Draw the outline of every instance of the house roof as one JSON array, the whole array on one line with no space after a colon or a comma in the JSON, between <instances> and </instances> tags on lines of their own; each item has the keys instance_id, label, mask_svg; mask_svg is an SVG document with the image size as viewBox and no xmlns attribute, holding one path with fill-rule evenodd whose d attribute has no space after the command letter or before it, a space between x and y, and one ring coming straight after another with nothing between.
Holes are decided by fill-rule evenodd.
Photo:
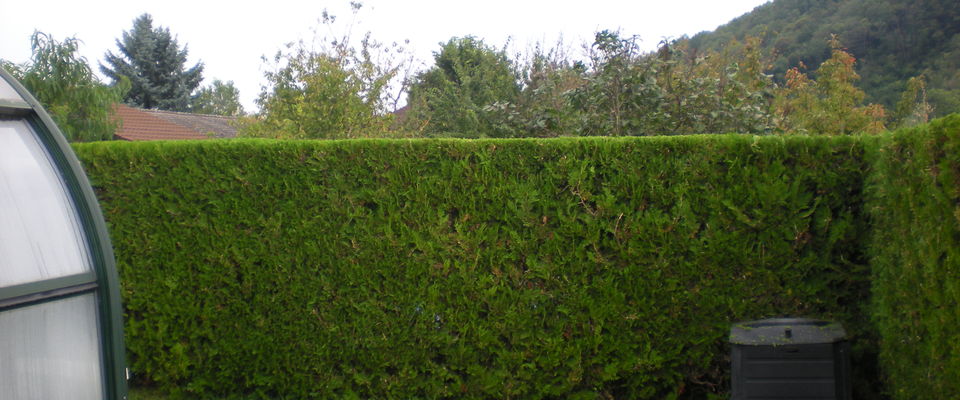
<instances>
[{"instance_id":1,"label":"house roof","mask_svg":"<svg viewBox=\"0 0 960 400\"><path fill-rule=\"evenodd\" d=\"M133 141L156 140L187 140L236 137L237 130L233 123L237 117L197 114L134 108L126 105L119 104L115 105L115 118L120 119L121 125L115 135L118 139Z\"/></svg>"}]
</instances>

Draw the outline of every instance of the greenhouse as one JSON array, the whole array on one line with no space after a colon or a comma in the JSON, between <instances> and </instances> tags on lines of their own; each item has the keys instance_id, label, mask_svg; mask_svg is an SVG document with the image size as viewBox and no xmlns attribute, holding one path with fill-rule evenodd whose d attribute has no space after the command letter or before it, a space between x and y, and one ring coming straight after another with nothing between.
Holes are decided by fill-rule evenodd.
<instances>
[{"instance_id":1,"label":"greenhouse","mask_svg":"<svg viewBox=\"0 0 960 400\"><path fill-rule=\"evenodd\" d=\"M0 227L0 399L121 399L126 397L126 377L118 280L111 245L102 216L90 185L71 149L57 127L35 99L5 71L0 70Z\"/></svg>"}]
</instances>

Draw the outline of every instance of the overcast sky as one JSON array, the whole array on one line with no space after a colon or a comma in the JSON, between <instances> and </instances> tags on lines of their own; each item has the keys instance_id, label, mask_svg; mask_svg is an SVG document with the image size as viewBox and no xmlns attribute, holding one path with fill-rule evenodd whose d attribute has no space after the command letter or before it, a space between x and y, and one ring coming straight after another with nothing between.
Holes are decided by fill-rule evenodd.
<instances>
[{"instance_id":1,"label":"overcast sky","mask_svg":"<svg viewBox=\"0 0 960 400\"><path fill-rule=\"evenodd\" d=\"M343 21L350 17L348 0L315 0L311 1L273 0L250 2L237 1L171 0L145 2L132 0L47 0L27 1L5 0L0 7L0 58L17 63L26 62L30 56L29 36L36 30L51 34L57 41L72 36L82 40L80 52L99 74L98 64L107 50L118 53L115 40L132 27L133 20L144 12L153 15L154 25L168 28L189 51L190 67L199 60L204 63L204 85L215 79L234 82L240 91L241 100L248 111L254 110L254 101L264 83L261 56L275 54L285 43L311 39L325 8ZM769 0L603 0L581 1L551 0L490 0L465 2L454 0L365 0L353 29L354 34L370 31L375 39L386 43L410 41L408 46L422 63L429 64L440 43L456 36L472 35L500 48L510 37L515 49L522 50L535 41L555 43L559 37L578 51L580 43L591 40L594 32L604 29L618 30L627 35L639 35L645 48L652 49L664 38L674 38L713 29Z\"/></svg>"}]
</instances>

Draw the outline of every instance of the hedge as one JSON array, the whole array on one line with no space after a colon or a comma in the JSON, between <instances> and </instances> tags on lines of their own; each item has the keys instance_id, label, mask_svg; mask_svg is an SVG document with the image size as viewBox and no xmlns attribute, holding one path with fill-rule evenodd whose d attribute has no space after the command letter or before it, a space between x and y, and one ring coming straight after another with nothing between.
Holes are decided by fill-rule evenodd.
<instances>
[{"instance_id":1,"label":"hedge","mask_svg":"<svg viewBox=\"0 0 960 400\"><path fill-rule=\"evenodd\" d=\"M925 126L899 131L884 137L881 146L872 156L874 167L869 182L869 214L873 222L873 238L870 243L873 289L874 317L881 339L879 346L882 364L892 397L899 399L960 399L960 264L960 115L953 115Z\"/></svg>"},{"instance_id":2,"label":"hedge","mask_svg":"<svg viewBox=\"0 0 960 400\"><path fill-rule=\"evenodd\" d=\"M123 285L129 358L139 382L202 398L705 398L726 392L730 373L726 336L731 322L778 316L811 316L842 321L854 341L860 366L877 351L869 309L868 230L863 190L872 138L709 136L527 140L405 140L283 141L250 140L84 144L74 146L95 187L111 231ZM856 391L869 398L878 380L868 368ZM942 283L944 299L956 299L956 285ZM943 359L956 367L956 339ZM955 179L944 168L939 181Z\"/></svg>"}]
</instances>

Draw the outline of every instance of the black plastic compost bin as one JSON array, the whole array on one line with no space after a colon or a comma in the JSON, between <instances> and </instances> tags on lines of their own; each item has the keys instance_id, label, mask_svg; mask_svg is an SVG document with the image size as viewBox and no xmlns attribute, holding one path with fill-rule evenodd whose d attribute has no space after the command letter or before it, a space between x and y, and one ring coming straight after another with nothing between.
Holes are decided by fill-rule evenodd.
<instances>
[{"instance_id":1,"label":"black plastic compost bin","mask_svg":"<svg viewBox=\"0 0 960 400\"><path fill-rule=\"evenodd\" d=\"M851 396L849 353L849 344L845 339L846 333L839 323L813 319L797 318L782 318L736 323L731 329L729 340L732 348L732 400L761 399L834 399L849 400Z\"/></svg>"}]
</instances>

